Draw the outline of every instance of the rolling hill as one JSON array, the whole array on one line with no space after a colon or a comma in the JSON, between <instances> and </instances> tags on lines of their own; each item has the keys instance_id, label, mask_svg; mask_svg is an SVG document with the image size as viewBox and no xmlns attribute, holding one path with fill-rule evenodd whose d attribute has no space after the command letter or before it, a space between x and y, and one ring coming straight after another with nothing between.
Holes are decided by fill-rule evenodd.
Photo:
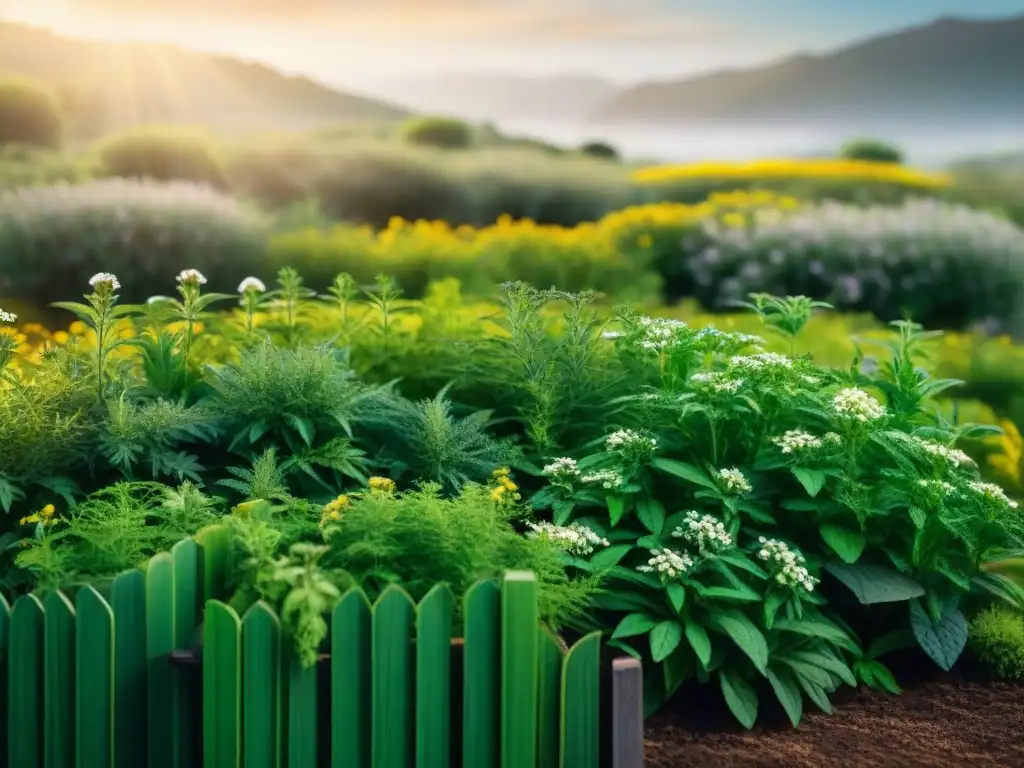
<instances>
[{"instance_id":1,"label":"rolling hill","mask_svg":"<svg viewBox=\"0 0 1024 768\"><path fill-rule=\"evenodd\" d=\"M973 21L953 17L868 40L825 55L801 55L755 69L719 72L672 81L646 83L623 90L589 115L588 123L595 126L624 125L736 125L750 123L782 125L853 126L862 129L925 125L951 127L983 124L988 121L1019 126L1024 120L1024 16L994 21Z\"/></svg>"},{"instance_id":2,"label":"rolling hill","mask_svg":"<svg viewBox=\"0 0 1024 768\"><path fill-rule=\"evenodd\" d=\"M342 122L375 123L405 119L410 113L402 108L354 94L339 92L305 77L289 77L267 66L228 57L195 53L167 45L94 42L61 37L49 31L18 24L0 23L0 74L37 79L57 88L71 115L73 132L82 136L94 136L116 128L145 123L199 124L216 129L304 129Z\"/></svg>"}]
</instances>

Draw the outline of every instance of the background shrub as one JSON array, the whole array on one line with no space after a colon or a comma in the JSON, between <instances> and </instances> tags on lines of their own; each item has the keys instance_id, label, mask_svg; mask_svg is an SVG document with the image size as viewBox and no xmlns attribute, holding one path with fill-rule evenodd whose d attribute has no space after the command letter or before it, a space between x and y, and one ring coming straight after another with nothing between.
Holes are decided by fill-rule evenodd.
<instances>
[{"instance_id":1,"label":"background shrub","mask_svg":"<svg viewBox=\"0 0 1024 768\"><path fill-rule=\"evenodd\" d=\"M71 187L43 187L10 191L0 194L0 294L34 302L37 306L83 294L92 275L103 270L117 274L122 284L125 302L143 301L152 294L164 294L173 288L174 275L183 268L198 268L209 278L211 289L233 291L239 280L251 273L269 278L265 268L265 234L260 219L229 196L188 182L156 183L109 178Z\"/></svg>"},{"instance_id":2,"label":"background shrub","mask_svg":"<svg viewBox=\"0 0 1024 768\"><path fill-rule=\"evenodd\" d=\"M99 175L111 177L147 178L159 181L183 180L206 184L222 189L226 187L226 179L210 140L201 133L166 127L142 127L112 137L99 148Z\"/></svg>"},{"instance_id":3,"label":"background shrub","mask_svg":"<svg viewBox=\"0 0 1024 768\"><path fill-rule=\"evenodd\" d=\"M907 315L930 328L959 328L983 322L990 331L1012 330L1019 325L1018 301L1024 284L1024 232L1009 221L984 212L934 200L910 200L897 207L860 207L826 202L787 214L771 210L756 211L750 216L706 222L701 235L707 238L702 251L687 263L696 297L707 307L723 308L753 292L806 296L831 301L838 309L869 312L886 321Z\"/></svg>"},{"instance_id":4,"label":"background shrub","mask_svg":"<svg viewBox=\"0 0 1024 768\"><path fill-rule=\"evenodd\" d=\"M64 121L57 95L43 86L23 80L12 79L0 81L0 147L9 144L23 144L50 149L57 148L62 144L64 132Z\"/></svg>"},{"instance_id":5,"label":"background shrub","mask_svg":"<svg viewBox=\"0 0 1024 768\"><path fill-rule=\"evenodd\" d=\"M896 146L874 139L858 139L845 144L841 151L841 156L849 159L898 164L903 162L903 154Z\"/></svg>"},{"instance_id":6,"label":"background shrub","mask_svg":"<svg viewBox=\"0 0 1024 768\"><path fill-rule=\"evenodd\" d=\"M971 619L970 627L969 644L974 653L1000 677L1011 679L1024 679L1024 615L1004 607L993 607L982 612Z\"/></svg>"},{"instance_id":7,"label":"background shrub","mask_svg":"<svg viewBox=\"0 0 1024 768\"><path fill-rule=\"evenodd\" d=\"M592 141L584 143L580 148L580 151L583 155L599 159L608 160L618 160L620 156L617 150L611 145L607 143L599 141Z\"/></svg>"},{"instance_id":8,"label":"background shrub","mask_svg":"<svg viewBox=\"0 0 1024 768\"><path fill-rule=\"evenodd\" d=\"M458 119L430 116L415 118L407 122L401 129L400 133L404 140L411 144L446 149L465 149L473 144L473 128L466 122Z\"/></svg>"}]
</instances>

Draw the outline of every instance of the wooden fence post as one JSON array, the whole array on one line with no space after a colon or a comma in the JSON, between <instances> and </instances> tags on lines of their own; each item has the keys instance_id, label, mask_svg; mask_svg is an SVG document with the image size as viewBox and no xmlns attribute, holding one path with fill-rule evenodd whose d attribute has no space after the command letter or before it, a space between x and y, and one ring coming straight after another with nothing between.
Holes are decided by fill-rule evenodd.
<instances>
[{"instance_id":1,"label":"wooden fence post","mask_svg":"<svg viewBox=\"0 0 1024 768\"><path fill-rule=\"evenodd\" d=\"M642 667L639 660L631 658L614 659L612 665L612 768L643 768L644 762L643 688Z\"/></svg>"}]
</instances>

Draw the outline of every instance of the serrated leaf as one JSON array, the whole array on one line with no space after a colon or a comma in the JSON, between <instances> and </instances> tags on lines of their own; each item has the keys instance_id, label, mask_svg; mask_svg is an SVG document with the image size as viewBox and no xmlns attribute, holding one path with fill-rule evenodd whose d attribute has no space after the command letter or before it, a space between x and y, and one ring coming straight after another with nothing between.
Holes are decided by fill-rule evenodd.
<instances>
[{"instance_id":1,"label":"serrated leaf","mask_svg":"<svg viewBox=\"0 0 1024 768\"><path fill-rule=\"evenodd\" d=\"M819 532L822 538L837 555L845 562L849 564L855 563L861 557L866 545L866 537L862 532L832 524L824 523L819 528Z\"/></svg>"},{"instance_id":2,"label":"serrated leaf","mask_svg":"<svg viewBox=\"0 0 1024 768\"><path fill-rule=\"evenodd\" d=\"M666 512L664 507L658 500L647 497L642 497L636 501L636 513L639 520L650 533L656 536L661 534L665 524Z\"/></svg>"},{"instance_id":3,"label":"serrated leaf","mask_svg":"<svg viewBox=\"0 0 1024 768\"><path fill-rule=\"evenodd\" d=\"M893 570L880 566L860 563L850 564L833 562L826 565L825 569L851 590L862 604L870 604L907 601L925 595L925 590L919 583Z\"/></svg>"},{"instance_id":4,"label":"serrated leaf","mask_svg":"<svg viewBox=\"0 0 1024 768\"><path fill-rule=\"evenodd\" d=\"M707 632L704 627L697 623L692 621L687 621L685 628L685 635L696 656L705 669L710 662L712 650L711 642Z\"/></svg>"},{"instance_id":5,"label":"serrated leaf","mask_svg":"<svg viewBox=\"0 0 1024 768\"><path fill-rule=\"evenodd\" d=\"M659 623L659 619L643 613L632 613L623 618L616 627L612 634L612 638L620 638L634 636L646 633L653 629Z\"/></svg>"},{"instance_id":6,"label":"serrated leaf","mask_svg":"<svg viewBox=\"0 0 1024 768\"><path fill-rule=\"evenodd\" d=\"M653 661L658 662L662 661L674 651L681 641L683 634L682 626L676 621L663 621L655 626L651 631L649 636Z\"/></svg>"},{"instance_id":7,"label":"serrated leaf","mask_svg":"<svg viewBox=\"0 0 1024 768\"><path fill-rule=\"evenodd\" d=\"M745 728L750 729L756 722L758 710L758 702L756 692L750 684L738 675L722 670L719 674L720 685L727 705L734 716Z\"/></svg>"},{"instance_id":8,"label":"serrated leaf","mask_svg":"<svg viewBox=\"0 0 1024 768\"><path fill-rule=\"evenodd\" d=\"M714 490L718 490L717 486L704 472L694 465L670 459L657 458L652 460L651 466L660 471L686 481L690 483Z\"/></svg>"},{"instance_id":9,"label":"serrated leaf","mask_svg":"<svg viewBox=\"0 0 1024 768\"><path fill-rule=\"evenodd\" d=\"M746 654L758 671L764 674L768 663L769 653L765 637L755 625L744 615L737 611L715 612L710 619L711 627L729 636L740 650Z\"/></svg>"},{"instance_id":10,"label":"serrated leaf","mask_svg":"<svg viewBox=\"0 0 1024 768\"><path fill-rule=\"evenodd\" d=\"M794 728L798 726L803 714L803 698L799 688L792 675L788 670L782 669L775 670L767 669L767 677L777 698L781 704Z\"/></svg>"},{"instance_id":11,"label":"serrated leaf","mask_svg":"<svg viewBox=\"0 0 1024 768\"><path fill-rule=\"evenodd\" d=\"M666 588L666 592L669 600L673 608L677 613L681 612L685 604L685 589L681 584L675 583L669 583Z\"/></svg>"},{"instance_id":12,"label":"serrated leaf","mask_svg":"<svg viewBox=\"0 0 1024 768\"><path fill-rule=\"evenodd\" d=\"M823 471L798 467L791 470L793 475L804 488L810 497L815 498L823 488L828 476Z\"/></svg>"},{"instance_id":13,"label":"serrated leaf","mask_svg":"<svg viewBox=\"0 0 1024 768\"><path fill-rule=\"evenodd\" d=\"M948 612L937 622L933 622L926 609L919 600L914 600L910 605L910 623L915 636L922 649L941 668L946 671L950 670L965 648L968 635L968 622L959 609L954 609Z\"/></svg>"}]
</instances>

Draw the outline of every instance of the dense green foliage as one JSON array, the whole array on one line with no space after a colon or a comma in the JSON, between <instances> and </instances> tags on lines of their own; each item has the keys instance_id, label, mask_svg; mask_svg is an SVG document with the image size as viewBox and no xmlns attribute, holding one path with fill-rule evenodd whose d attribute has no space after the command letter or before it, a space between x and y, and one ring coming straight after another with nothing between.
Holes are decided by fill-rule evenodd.
<instances>
[{"instance_id":1,"label":"dense green foliage","mask_svg":"<svg viewBox=\"0 0 1024 768\"><path fill-rule=\"evenodd\" d=\"M60 148L64 138L64 124L59 102L55 94L46 88L29 81L15 80L2 80L0 84L0 149L13 143L48 149Z\"/></svg>"},{"instance_id":2,"label":"dense green foliage","mask_svg":"<svg viewBox=\"0 0 1024 768\"><path fill-rule=\"evenodd\" d=\"M903 163L903 153L896 147L885 142L873 139L858 139L845 144L841 151L841 155L846 158L858 160L864 160L887 163Z\"/></svg>"},{"instance_id":3,"label":"dense green foliage","mask_svg":"<svg viewBox=\"0 0 1024 768\"><path fill-rule=\"evenodd\" d=\"M212 144L208 138L199 133L172 128L148 127L129 131L107 138L98 150L98 174L102 176L170 181L182 180L224 188L226 181Z\"/></svg>"},{"instance_id":4,"label":"dense green foliage","mask_svg":"<svg viewBox=\"0 0 1024 768\"><path fill-rule=\"evenodd\" d=\"M410 144L445 149L465 149L473 144L473 128L466 122L459 119L427 116L412 119L402 126L400 133L403 139Z\"/></svg>"},{"instance_id":5,"label":"dense green foliage","mask_svg":"<svg viewBox=\"0 0 1024 768\"><path fill-rule=\"evenodd\" d=\"M619 160L619 154L615 147L606 142L598 141L591 141L583 144L580 148L580 152L587 156L605 160Z\"/></svg>"},{"instance_id":6,"label":"dense green foliage","mask_svg":"<svg viewBox=\"0 0 1024 768\"><path fill-rule=\"evenodd\" d=\"M974 653L1000 677L1019 680L1024 678L1024 614L1002 607L993 607L980 613L973 618L970 625L970 646Z\"/></svg>"}]
</instances>

